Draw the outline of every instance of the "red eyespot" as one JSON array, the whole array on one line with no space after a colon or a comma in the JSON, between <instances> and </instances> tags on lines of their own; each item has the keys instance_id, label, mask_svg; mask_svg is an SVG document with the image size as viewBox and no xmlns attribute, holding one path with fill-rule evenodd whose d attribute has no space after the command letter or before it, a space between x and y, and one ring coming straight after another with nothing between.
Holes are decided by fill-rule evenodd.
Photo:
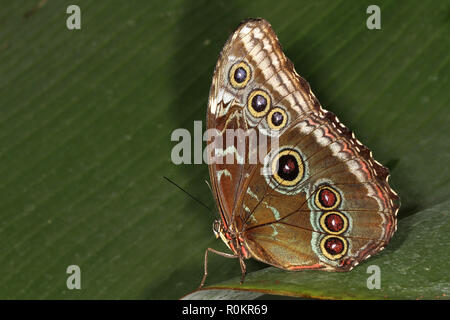
<instances>
[{"instance_id":1,"label":"red eyespot","mask_svg":"<svg viewBox=\"0 0 450 320\"><path fill-rule=\"evenodd\" d=\"M340 205L341 201L341 197L338 191L334 188L328 185L323 185L318 188L318 189L315 196L315 204L319 209L324 210L332 210L336 208Z\"/></svg>"},{"instance_id":2,"label":"red eyespot","mask_svg":"<svg viewBox=\"0 0 450 320\"><path fill-rule=\"evenodd\" d=\"M319 196L319 200L321 204L325 207L332 207L335 205L336 201L336 196L333 192L328 189L322 189L320 192Z\"/></svg>"},{"instance_id":3,"label":"red eyespot","mask_svg":"<svg viewBox=\"0 0 450 320\"><path fill-rule=\"evenodd\" d=\"M328 230L332 231L333 232L337 232L341 231L344 227L344 221L342 217L340 215L336 214L330 214L325 217L325 224Z\"/></svg>"},{"instance_id":4,"label":"red eyespot","mask_svg":"<svg viewBox=\"0 0 450 320\"><path fill-rule=\"evenodd\" d=\"M345 247L344 242L340 239L336 237L330 237L325 241L325 245L324 246L327 252L331 255L337 255L343 252L343 251Z\"/></svg>"}]
</instances>

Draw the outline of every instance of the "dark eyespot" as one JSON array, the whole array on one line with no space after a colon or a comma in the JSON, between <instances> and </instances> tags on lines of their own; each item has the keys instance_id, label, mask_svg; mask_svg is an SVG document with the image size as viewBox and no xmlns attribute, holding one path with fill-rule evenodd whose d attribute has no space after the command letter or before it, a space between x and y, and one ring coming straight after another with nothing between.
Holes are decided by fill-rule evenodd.
<instances>
[{"instance_id":1,"label":"dark eyespot","mask_svg":"<svg viewBox=\"0 0 450 320\"><path fill-rule=\"evenodd\" d=\"M254 96L251 102L252 107L256 112L260 112L264 110L267 106L267 99L263 96L259 94L258 94Z\"/></svg>"},{"instance_id":2,"label":"dark eyespot","mask_svg":"<svg viewBox=\"0 0 450 320\"><path fill-rule=\"evenodd\" d=\"M302 158L300 154L296 149L286 148L278 153L272 160L272 174L275 181L280 185L289 187L297 185L304 177L304 166Z\"/></svg>"},{"instance_id":3,"label":"dark eyespot","mask_svg":"<svg viewBox=\"0 0 450 320\"><path fill-rule=\"evenodd\" d=\"M256 89L250 93L247 99L247 108L251 115L255 117L261 117L266 115L270 108L271 103L271 99L269 95L264 90Z\"/></svg>"},{"instance_id":4,"label":"dark eyespot","mask_svg":"<svg viewBox=\"0 0 450 320\"><path fill-rule=\"evenodd\" d=\"M228 74L230 83L234 88L239 89L244 88L247 84L249 81L251 77L251 70L249 65L243 61L242 61L235 64L230 68L229 75Z\"/></svg>"},{"instance_id":5,"label":"dark eyespot","mask_svg":"<svg viewBox=\"0 0 450 320\"><path fill-rule=\"evenodd\" d=\"M234 80L238 83L243 83L245 81L247 77L247 73L244 68L240 67L236 69L234 75Z\"/></svg>"},{"instance_id":6,"label":"dark eyespot","mask_svg":"<svg viewBox=\"0 0 450 320\"><path fill-rule=\"evenodd\" d=\"M269 113L267 117L267 121L269 125L270 128L274 130L279 130L285 127L286 126L288 121L286 112L283 108L279 107L274 107Z\"/></svg>"},{"instance_id":7,"label":"dark eyespot","mask_svg":"<svg viewBox=\"0 0 450 320\"><path fill-rule=\"evenodd\" d=\"M278 126L282 124L284 118L282 113L278 111L277 111L273 113L271 118L272 122L273 125Z\"/></svg>"},{"instance_id":8,"label":"dark eyespot","mask_svg":"<svg viewBox=\"0 0 450 320\"><path fill-rule=\"evenodd\" d=\"M292 181L298 177L299 173L299 168L297 160L293 155L288 154L280 157L278 161L279 161L278 166L278 176L284 180Z\"/></svg>"}]
</instances>

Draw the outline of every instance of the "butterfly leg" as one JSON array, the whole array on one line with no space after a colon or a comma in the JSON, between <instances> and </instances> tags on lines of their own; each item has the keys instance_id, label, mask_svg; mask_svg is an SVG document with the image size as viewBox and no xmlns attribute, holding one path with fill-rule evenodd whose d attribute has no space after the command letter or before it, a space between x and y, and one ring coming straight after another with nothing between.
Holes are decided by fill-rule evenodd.
<instances>
[{"instance_id":1,"label":"butterfly leg","mask_svg":"<svg viewBox=\"0 0 450 320\"><path fill-rule=\"evenodd\" d=\"M246 266L244 261L242 257L239 257L239 260L241 268L241 272L242 272L240 284L243 284L244 282L244 281L246 274Z\"/></svg>"},{"instance_id":2,"label":"butterfly leg","mask_svg":"<svg viewBox=\"0 0 450 320\"><path fill-rule=\"evenodd\" d=\"M205 251L204 266L204 274L202 280L200 284L199 289L202 288L206 280L207 274L207 266L208 256L208 252L211 252L224 257L229 258L235 258L239 257L233 254L232 254L221 252L211 248L209 248ZM242 268L242 263L241 265L241 270Z\"/></svg>"}]
</instances>

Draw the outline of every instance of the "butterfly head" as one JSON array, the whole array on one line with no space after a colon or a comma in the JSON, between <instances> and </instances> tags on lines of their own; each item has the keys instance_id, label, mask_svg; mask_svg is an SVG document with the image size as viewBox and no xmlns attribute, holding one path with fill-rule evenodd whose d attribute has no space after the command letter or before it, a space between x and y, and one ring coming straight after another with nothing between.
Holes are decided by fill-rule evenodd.
<instances>
[{"instance_id":1,"label":"butterfly head","mask_svg":"<svg viewBox=\"0 0 450 320\"><path fill-rule=\"evenodd\" d=\"M222 225L222 221L220 220L215 220L213 223L213 231L216 238L219 238L221 233L223 229Z\"/></svg>"},{"instance_id":2,"label":"butterfly head","mask_svg":"<svg viewBox=\"0 0 450 320\"><path fill-rule=\"evenodd\" d=\"M233 251L231 246L230 245L231 236L227 234L227 230L224 227L222 220L215 220L213 223L213 231L216 238L218 238L220 237L225 244Z\"/></svg>"},{"instance_id":3,"label":"butterfly head","mask_svg":"<svg viewBox=\"0 0 450 320\"><path fill-rule=\"evenodd\" d=\"M213 224L213 231L217 239L220 237L230 250L237 256L241 256L244 258L250 258L250 254L245 245L244 240L240 237L238 233L233 230L226 228L221 220L215 220Z\"/></svg>"}]
</instances>

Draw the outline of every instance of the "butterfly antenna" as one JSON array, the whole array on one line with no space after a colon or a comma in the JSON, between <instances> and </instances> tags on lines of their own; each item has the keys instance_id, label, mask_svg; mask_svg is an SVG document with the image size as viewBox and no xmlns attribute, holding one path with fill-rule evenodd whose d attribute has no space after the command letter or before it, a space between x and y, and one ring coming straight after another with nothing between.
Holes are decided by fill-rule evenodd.
<instances>
[{"instance_id":1,"label":"butterfly antenna","mask_svg":"<svg viewBox=\"0 0 450 320\"><path fill-rule=\"evenodd\" d=\"M210 211L212 210L205 204L201 201L185 190L173 181L165 176L163 176L167 181L174 185L181 190L191 198L201 205L206 208Z\"/></svg>"},{"instance_id":2,"label":"butterfly antenna","mask_svg":"<svg viewBox=\"0 0 450 320\"><path fill-rule=\"evenodd\" d=\"M205 179L205 182L212 193L212 189L208 181Z\"/></svg>"}]
</instances>

